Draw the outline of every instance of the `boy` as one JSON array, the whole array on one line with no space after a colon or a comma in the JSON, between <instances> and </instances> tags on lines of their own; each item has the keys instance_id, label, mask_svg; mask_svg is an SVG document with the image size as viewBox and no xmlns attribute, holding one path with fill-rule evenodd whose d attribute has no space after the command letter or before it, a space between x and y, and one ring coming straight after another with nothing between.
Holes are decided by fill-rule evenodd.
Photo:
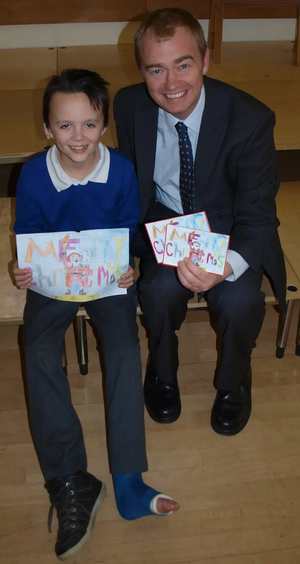
<instances>
[{"instance_id":1,"label":"boy","mask_svg":"<svg viewBox=\"0 0 300 564\"><path fill-rule=\"evenodd\" d=\"M108 121L109 100L107 84L98 74L87 70L69 69L52 78L46 87L43 103L44 126L47 137L55 143L47 153L38 154L24 165L18 182L15 230L16 234L37 232L78 231L101 228L128 227L131 237L136 228L139 215L138 188L133 166L124 155L103 145L100 140L106 129ZM71 402L69 385L62 367L63 339L67 329L77 313L78 303L50 299L30 290L31 274L25 269L19 269L16 262L14 269L16 284L21 288L28 289L24 317L24 343L31 428L33 439L52 505L49 520L51 525L53 507L58 511L59 528L55 550L58 557L63 560L73 555L89 537L106 491L104 484L87 472L87 462L81 426ZM119 286L128 289L127 294L85 302L85 307L97 330L106 368L106 398L108 414L108 439L110 468L112 473L118 510L125 519L134 519L147 515L168 513L178 510L179 504L143 484L141 472L147 471L140 353L136 320L136 293L132 270L130 266L128 272L120 278Z\"/></svg>"}]
</instances>

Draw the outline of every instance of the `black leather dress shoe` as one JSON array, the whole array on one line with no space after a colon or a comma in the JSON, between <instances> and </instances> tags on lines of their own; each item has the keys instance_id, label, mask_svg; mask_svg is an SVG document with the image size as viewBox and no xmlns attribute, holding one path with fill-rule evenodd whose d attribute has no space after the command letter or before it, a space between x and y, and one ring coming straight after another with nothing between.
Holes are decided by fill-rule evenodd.
<instances>
[{"instance_id":1,"label":"black leather dress shoe","mask_svg":"<svg viewBox=\"0 0 300 564\"><path fill-rule=\"evenodd\" d=\"M181 411L181 404L178 386L174 384L165 382L157 378L151 383L144 386L144 400L146 408L150 416L155 422L162 423L171 423L175 421L179 418Z\"/></svg>"},{"instance_id":2,"label":"black leather dress shoe","mask_svg":"<svg viewBox=\"0 0 300 564\"><path fill-rule=\"evenodd\" d=\"M165 382L156 377L149 361L146 373L144 385L144 400L146 408L150 416L155 422L162 423L171 423L175 421L179 418L181 411L181 403L178 385L173 383Z\"/></svg>"},{"instance_id":3,"label":"black leather dress shoe","mask_svg":"<svg viewBox=\"0 0 300 564\"><path fill-rule=\"evenodd\" d=\"M212 411L211 424L214 431L219 434L230 436L238 434L246 425L249 419L251 412L251 369L249 369L247 375L239 386L232 390L228 391L218 391L216 397Z\"/></svg>"}]
</instances>

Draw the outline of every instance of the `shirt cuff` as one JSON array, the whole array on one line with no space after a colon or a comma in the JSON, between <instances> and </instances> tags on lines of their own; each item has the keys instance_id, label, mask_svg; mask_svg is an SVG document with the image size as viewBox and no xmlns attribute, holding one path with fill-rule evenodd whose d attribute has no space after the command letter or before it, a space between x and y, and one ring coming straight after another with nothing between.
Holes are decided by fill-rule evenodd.
<instances>
[{"instance_id":1,"label":"shirt cuff","mask_svg":"<svg viewBox=\"0 0 300 564\"><path fill-rule=\"evenodd\" d=\"M249 264L244 260L240 254L235 251L231 250L228 250L227 257L227 261L230 265L232 268L233 272L230 276L225 279L226 281L233 282L237 280L249 267Z\"/></svg>"}]
</instances>

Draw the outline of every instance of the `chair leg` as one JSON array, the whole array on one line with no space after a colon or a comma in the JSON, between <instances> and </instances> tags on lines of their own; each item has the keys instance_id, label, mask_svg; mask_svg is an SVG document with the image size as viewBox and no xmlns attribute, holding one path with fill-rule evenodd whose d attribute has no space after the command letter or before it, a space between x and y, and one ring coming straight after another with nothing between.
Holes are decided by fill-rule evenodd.
<instances>
[{"instance_id":1,"label":"chair leg","mask_svg":"<svg viewBox=\"0 0 300 564\"><path fill-rule=\"evenodd\" d=\"M209 49L213 50L214 48L214 35L215 17L214 4L214 0L210 0L210 7L209 22L208 31L207 44L209 48Z\"/></svg>"},{"instance_id":2,"label":"chair leg","mask_svg":"<svg viewBox=\"0 0 300 564\"><path fill-rule=\"evenodd\" d=\"M85 316L77 315L74 321L75 337L76 346L77 352L80 371L81 375L88 375L88 357L87 342L86 325L86 321Z\"/></svg>"},{"instance_id":3,"label":"chair leg","mask_svg":"<svg viewBox=\"0 0 300 564\"><path fill-rule=\"evenodd\" d=\"M300 356L300 311L299 311L298 328L297 327L296 341L296 345L295 354L298 356Z\"/></svg>"},{"instance_id":4,"label":"chair leg","mask_svg":"<svg viewBox=\"0 0 300 564\"><path fill-rule=\"evenodd\" d=\"M294 300L287 301L287 308L286 313L281 316L280 317L277 341L276 358L283 358L284 356L285 348L287 343L292 315L294 307Z\"/></svg>"},{"instance_id":5,"label":"chair leg","mask_svg":"<svg viewBox=\"0 0 300 564\"><path fill-rule=\"evenodd\" d=\"M214 46L213 57L213 63L221 63L222 59L222 44L223 28L224 8L224 4L219 0L213 0L214 8L214 37L213 42Z\"/></svg>"}]
</instances>

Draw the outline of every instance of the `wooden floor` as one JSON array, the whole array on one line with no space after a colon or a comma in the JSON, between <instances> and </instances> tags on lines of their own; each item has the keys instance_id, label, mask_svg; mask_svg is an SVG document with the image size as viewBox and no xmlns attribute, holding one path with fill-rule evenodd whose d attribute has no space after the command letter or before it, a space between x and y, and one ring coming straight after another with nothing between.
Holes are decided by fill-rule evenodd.
<instances>
[{"instance_id":1,"label":"wooden floor","mask_svg":"<svg viewBox=\"0 0 300 564\"><path fill-rule=\"evenodd\" d=\"M98 516L93 536L77 557L70 559L70 564L197 564L300 564L300 358L294 355L297 310L293 319L289 342L284 359L280 360L274 357L277 320L277 312L270 306L253 357L253 414L245 430L239 436L227 438L216 435L210 427L210 412L215 393L212 385L216 358L216 340L206 312L191 312L179 333L180 347L179 379L182 396L182 415L177 423L163 426L155 423L146 415L147 440L149 467L147 481L175 498L181 503L181 512L168 518L151 517L128 523L117 514L107 460L100 364L93 334L89 327L89 373L86 378L79 375L75 354L72 327L67 334L68 371L74 403L83 425L89 462L89 470L105 481L108 487L108 496ZM16 327L0 327L1 390L0 421L0 564L53 564L57 561L53 551L56 532L56 521L51 535L47 529L48 500L28 429ZM144 367L147 359L147 344L144 329L140 327L141 350Z\"/></svg>"}]
</instances>

